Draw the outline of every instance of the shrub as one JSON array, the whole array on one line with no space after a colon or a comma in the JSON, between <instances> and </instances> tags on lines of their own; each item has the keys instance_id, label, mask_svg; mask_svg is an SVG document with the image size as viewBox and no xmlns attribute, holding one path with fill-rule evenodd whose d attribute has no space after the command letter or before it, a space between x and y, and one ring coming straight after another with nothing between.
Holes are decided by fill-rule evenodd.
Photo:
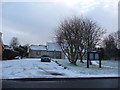
<instances>
[{"instance_id":1,"label":"shrub","mask_svg":"<svg viewBox=\"0 0 120 90\"><path fill-rule=\"evenodd\" d=\"M8 49L4 49L3 51L2 58L3 56L3 60L10 59L15 59L16 56L19 56L19 53L16 51Z\"/></svg>"}]
</instances>

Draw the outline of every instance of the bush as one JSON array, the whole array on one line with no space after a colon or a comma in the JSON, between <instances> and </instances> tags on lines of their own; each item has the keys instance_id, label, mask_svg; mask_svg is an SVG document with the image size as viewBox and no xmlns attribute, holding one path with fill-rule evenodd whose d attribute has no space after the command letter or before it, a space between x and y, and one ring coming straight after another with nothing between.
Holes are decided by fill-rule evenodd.
<instances>
[{"instance_id":1,"label":"bush","mask_svg":"<svg viewBox=\"0 0 120 90\"><path fill-rule=\"evenodd\" d=\"M3 54L2 53L3 60L10 59L15 59L16 56L19 56L19 53L16 51L8 49L4 49Z\"/></svg>"}]
</instances>

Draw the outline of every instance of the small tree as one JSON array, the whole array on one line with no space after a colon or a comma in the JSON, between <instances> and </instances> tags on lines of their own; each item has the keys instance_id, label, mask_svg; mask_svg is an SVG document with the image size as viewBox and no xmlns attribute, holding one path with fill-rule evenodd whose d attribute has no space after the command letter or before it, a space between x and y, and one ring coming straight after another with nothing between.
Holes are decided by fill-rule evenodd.
<instances>
[{"instance_id":1,"label":"small tree","mask_svg":"<svg viewBox=\"0 0 120 90\"><path fill-rule=\"evenodd\" d=\"M28 45L27 44L23 46L19 45L19 46L14 48L15 51L19 52L19 56L20 56L22 60L23 57L27 57L28 55L28 51L27 53L28 49Z\"/></svg>"},{"instance_id":2,"label":"small tree","mask_svg":"<svg viewBox=\"0 0 120 90\"><path fill-rule=\"evenodd\" d=\"M105 53L107 57L107 59L110 59L112 57L116 57L117 53L117 49L119 48L119 41L118 36L118 32L113 32L115 33L112 33L105 37L103 42L104 44Z\"/></svg>"},{"instance_id":3,"label":"small tree","mask_svg":"<svg viewBox=\"0 0 120 90\"><path fill-rule=\"evenodd\" d=\"M13 49L19 45L19 42L17 37L13 37L10 42L10 46L14 48Z\"/></svg>"}]
</instances>

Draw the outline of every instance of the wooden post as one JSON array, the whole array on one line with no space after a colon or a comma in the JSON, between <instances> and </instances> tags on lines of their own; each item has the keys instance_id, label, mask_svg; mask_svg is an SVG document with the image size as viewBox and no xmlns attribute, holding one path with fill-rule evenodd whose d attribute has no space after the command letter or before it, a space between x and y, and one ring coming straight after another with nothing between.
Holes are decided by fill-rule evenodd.
<instances>
[{"instance_id":1,"label":"wooden post","mask_svg":"<svg viewBox=\"0 0 120 90\"><path fill-rule=\"evenodd\" d=\"M101 53L99 53L99 68L101 68Z\"/></svg>"},{"instance_id":2,"label":"wooden post","mask_svg":"<svg viewBox=\"0 0 120 90\"><path fill-rule=\"evenodd\" d=\"M89 53L87 51L87 68L89 68Z\"/></svg>"}]
</instances>

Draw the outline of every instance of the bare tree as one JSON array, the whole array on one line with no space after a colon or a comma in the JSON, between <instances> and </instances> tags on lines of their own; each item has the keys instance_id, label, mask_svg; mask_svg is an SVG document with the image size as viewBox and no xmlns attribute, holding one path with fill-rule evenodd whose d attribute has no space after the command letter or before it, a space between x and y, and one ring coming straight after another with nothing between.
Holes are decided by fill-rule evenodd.
<instances>
[{"instance_id":1,"label":"bare tree","mask_svg":"<svg viewBox=\"0 0 120 90\"><path fill-rule=\"evenodd\" d=\"M101 29L101 27L96 24L98 23L91 21L93 20L87 19L84 20L84 26L83 24L84 28L84 34L83 32L84 36L84 42L83 40L84 45L87 50L93 48L95 48L96 45L100 45L102 38L102 37L105 33L105 30Z\"/></svg>"},{"instance_id":2,"label":"bare tree","mask_svg":"<svg viewBox=\"0 0 120 90\"><path fill-rule=\"evenodd\" d=\"M67 57L69 61L73 64L76 64L76 62L78 58L79 55L82 62L82 53L83 49L89 49L94 47L98 42L101 38L99 38L103 35L104 31L105 30L103 30L99 27L98 27L96 23L88 19L82 18L75 17L67 19L62 22L61 23L58 28L56 34L56 40L60 46L62 50Z\"/></svg>"},{"instance_id":3,"label":"bare tree","mask_svg":"<svg viewBox=\"0 0 120 90\"><path fill-rule=\"evenodd\" d=\"M14 48L18 46L19 44L18 38L17 37L13 37L10 42L10 46Z\"/></svg>"},{"instance_id":4,"label":"bare tree","mask_svg":"<svg viewBox=\"0 0 120 90\"><path fill-rule=\"evenodd\" d=\"M82 43L84 47L85 51L87 51L93 49L97 46L100 46L102 42L102 39L104 38L102 38L105 33L105 30L100 27L97 23L91 20L86 18L85 20L84 18L83 24L84 28L82 29L84 30L83 33L83 42ZM81 58L82 60L82 55Z\"/></svg>"},{"instance_id":5,"label":"bare tree","mask_svg":"<svg viewBox=\"0 0 120 90\"><path fill-rule=\"evenodd\" d=\"M62 22L58 28L56 35L56 39L62 50L67 57L70 62L71 63L76 65L76 62L78 58L78 53L79 43L78 45L79 40L78 35L79 37L79 28L76 26L78 21L77 20L75 17L74 19L64 20L64 22Z\"/></svg>"},{"instance_id":6,"label":"bare tree","mask_svg":"<svg viewBox=\"0 0 120 90\"><path fill-rule=\"evenodd\" d=\"M114 38L111 34L109 35L105 38L103 42L104 42L105 53L107 57L107 59L110 59L111 57L115 57L116 47L117 49L116 43Z\"/></svg>"},{"instance_id":7,"label":"bare tree","mask_svg":"<svg viewBox=\"0 0 120 90\"><path fill-rule=\"evenodd\" d=\"M111 35L112 35L114 39L115 44L118 49L120 49L120 38L119 34L120 36L120 31L117 31L110 34Z\"/></svg>"}]
</instances>

